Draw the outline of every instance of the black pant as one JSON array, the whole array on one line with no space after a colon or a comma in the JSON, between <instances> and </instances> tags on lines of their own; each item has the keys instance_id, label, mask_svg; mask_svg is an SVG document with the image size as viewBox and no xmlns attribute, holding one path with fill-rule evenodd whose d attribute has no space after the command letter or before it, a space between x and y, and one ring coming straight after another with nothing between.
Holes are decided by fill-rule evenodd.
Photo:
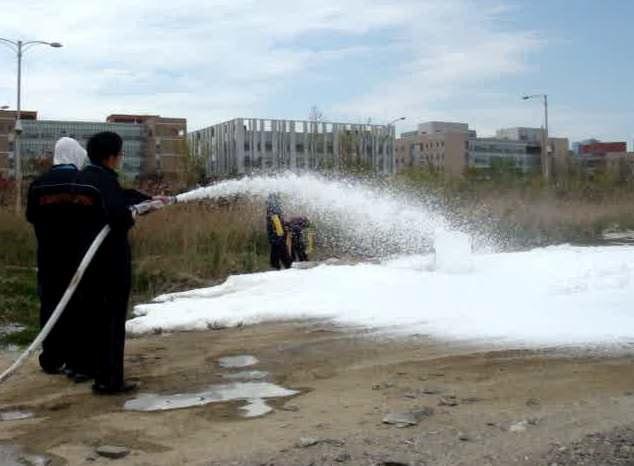
<instances>
[{"instance_id":1,"label":"black pant","mask_svg":"<svg viewBox=\"0 0 634 466\"><path fill-rule=\"evenodd\" d=\"M95 336L96 334L94 314L95 310L94 300L89 300L84 296L78 296L76 305L67 310L68 316L67 333L68 337L67 350L67 366L74 372L94 377L96 364L95 359Z\"/></svg>"},{"instance_id":2,"label":"black pant","mask_svg":"<svg viewBox=\"0 0 634 466\"><path fill-rule=\"evenodd\" d=\"M67 361L67 349L69 316L67 308L64 312L42 344L42 351L39 357L39 362L42 369L46 372L57 372ZM45 283L41 283L38 287L38 291L40 298L40 328L43 328L51 316L63 293L62 285L58 283L50 283L53 281L47 279ZM72 306L72 302L67 306L68 307Z\"/></svg>"},{"instance_id":3,"label":"black pant","mask_svg":"<svg viewBox=\"0 0 634 466\"><path fill-rule=\"evenodd\" d=\"M303 235L293 235L292 240L292 252L291 256L293 261L303 262L308 261L308 257L306 251L306 245L304 241Z\"/></svg>"},{"instance_id":4,"label":"black pant","mask_svg":"<svg viewBox=\"0 0 634 466\"><path fill-rule=\"evenodd\" d=\"M96 318L95 353L95 383L114 388L121 386L124 380L124 359L125 337L125 326L127 314L127 307L130 289L128 288L117 293L113 292L98 302L94 314Z\"/></svg>"},{"instance_id":5,"label":"black pant","mask_svg":"<svg viewBox=\"0 0 634 466\"><path fill-rule=\"evenodd\" d=\"M271 243L271 251L270 260L271 266L275 269L280 270L283 265L285 269L286 268L290 268L292 261L289 255L287 246L285 241L281 242L277 242Z\"/></svg>"}]
</instances>

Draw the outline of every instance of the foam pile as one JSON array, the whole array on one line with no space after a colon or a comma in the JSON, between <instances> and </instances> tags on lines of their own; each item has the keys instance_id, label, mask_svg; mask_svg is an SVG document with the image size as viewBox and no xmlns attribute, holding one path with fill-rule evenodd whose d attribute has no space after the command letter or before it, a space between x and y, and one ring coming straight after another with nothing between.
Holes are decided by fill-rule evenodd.
<instances>
[{"instance_id":1,"label":"foam pile","mask_svg":"<svg viewBox=\"0 0 634 466\"><path fill-rule=\"evenodd\" d=\"M441 338L536 344L596 344L634 341L634 247L586 247L558 246L511 253L485 254L446 260L441 243L448 240L449 255L455 248L467 250L460 237L437 240L439 255L410 255L376 264L361 263L357 265L321 265L311 269L232 276L220 286L157 297L152 303L135 307L136 317L128 322L128 331L138 334L157 330L202 330L212 327L250 324L283 319L308 318L327 318L338 324L364 327L405 334L426 334Z\"/></svg>"}]
</instances>

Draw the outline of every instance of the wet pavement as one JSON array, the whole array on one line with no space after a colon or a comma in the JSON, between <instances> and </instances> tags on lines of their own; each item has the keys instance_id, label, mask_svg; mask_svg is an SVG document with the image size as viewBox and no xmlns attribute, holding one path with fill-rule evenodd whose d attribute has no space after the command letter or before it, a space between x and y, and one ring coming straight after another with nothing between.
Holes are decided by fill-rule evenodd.
<instances>
[{"instance_id":1,"label":"wet pavement","mask_svg":"<svg viewBox=\"0 0 634 466\"><path fill-rule=\"evenodd\" d=\"M222 368L242 368L251 366L255 365L259 362L258 359L253 356L249 355L237 355L235 356L229 356L221 358L218 361L219 366Z\"/></svg>"},{"instance_id":2,"label":"wet pavement","mask_svg":"<svg viewBox=\"0 0 634 466\"><path fill-rule=\"evenodd\" d=\"M151 394L142 394L124 404L124 409L138 411L157 411L202 406L210 403L236 401L245 401L250 404L257 403L265 399L291 396L297 394L297 391L287 389L268 382L243 382L239 383L212 385L208 389L198 392L171 394L167 395Z\"/></svg>"},{"instance_id":3,"label":"wet pavement","mask_svg":"<svg viewBox=\"0 0 634 466\"><path fill-rule=\"evenodd\" d=\"M123 405L125 410L148 412L169 410L203 406L212 403L239 401L246 402L239 409L243 412L242 417L250 418L264 415L274 410L265 400L294 396L300 392L288 389L262 380L270 376L268 372L256 370L250 370L220 374L224 378L231 380L239 380L239 382L212 385L201 391L185 393L165 394L144 393L128 401ZM252 355L237 355L220 358L217 362L221 368L241 368L255 365L260 361Z\"/></svg>"},{"instance_id":4,"label":"wet pavement","mask_svg":"<svg viewBox=\"0 0 634 466\"><path fill-rule=\"evenodd\" d=\"M271 375L268 372L255 370L249 371L242 371L233 373L225 374L221 374L222 377L229 380L260 380L265 379Z\"/></svg>"},{"instance_id":5,"label":"wet pavement","mask_svg":"<svg viewBox=\"0 0 634 466\"><path fill-rule=\"evenodd\" d=\"M23 410L6 410L4 411L0 411L0 421L12 421L28 419L35 417L32 412Z\"/></svg>"},{"instance_id":6,"label":"wet pavement","mask_svg":"<svg viewBox=\"0 0 634 466\"><path fill-rule=\"evenodd\" d=\"M46 455L29 453L20 447L12 443L0 442L0 465L5 466L45 466L51 464L52 458Z\"/></svg>"}]
</instances>

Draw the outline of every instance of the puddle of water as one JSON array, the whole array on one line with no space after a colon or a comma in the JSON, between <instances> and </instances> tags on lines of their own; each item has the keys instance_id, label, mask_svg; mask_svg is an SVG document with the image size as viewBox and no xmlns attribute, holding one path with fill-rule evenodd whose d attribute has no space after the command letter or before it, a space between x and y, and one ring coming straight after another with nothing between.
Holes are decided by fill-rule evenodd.
<instances>
[{"instance_id":1,"label":"puddle of water","mask_svg":"<svg viewBox=\"0 0 634 466\"><path fill-rule=\"evenodd\" d=\"M223 378L231 380L261 380L266 378L270 375L268 372L256 370L249 371L243 371L232 373L226 374L222 374Z\"/></svg>"},{"instance_id":2,"label":"puddle of water","mask_svg":"<svg viewBox=\"0 0 634 466\"><path fill-rule=\"evenodd\" d=\"M258 363L258 359L253 356L249 355L238 355L234 356L229 356L221 358L218 361L220 367L225 368L240 368L252 366Z\"/></svg>"},{"instance_id":3,"label":"puddle of water","mask_svg":"<svg viewBox=\"0 0 634 466\"><path fill-rule=\"evenodd\" d=\"M205 390L197 393L189 393L168 395L148 394L142 394L135 398L128 401L124 404L124 410L143 411L159 411L177 409L207 405L211 403L233 401L247 401L248 405L242 408L246 411L245 417L252 417L262 415L272 410L264 401L265 399L291 396L300 393L266 382L245 382L241 383L214 385Z\"/></svg>"},{"instance_id":4,"label":"puddle of water","mask_svg":"<svg viewBox=\"0 0 634 466\"><path fill-rule=\"evenodd\" d=\"M0 442L0 464L4 466L22 466L26 465L35 466L42 466L49 465L53 461L51 457L39 454L32 454L24 451L20 446L10 443Z\"/></svg>"},{"instance_id":5,"label":"puddle of water","mask_svg":"<svg viewBox=\"0 0 634 466\"><path fill-rule=\"evenodd\" d=\"M269 413L273 411L272 407L268 405L264 399L250 399L252 400L247 400L248 404L239 408L245 412L244 417L249 418L257 417L262 416Z\"/></svg>"},{"instance_id":6,"label":"puddle of water","mask_svg":"<svg viewBox=\"0 0 634 466\"><path fill-rule=\"evenodd\" d=\"M20 324L16 323L11 323L4 325L0 325L0 337L2 337L17 333L25 329L26 327Z\"/></svg>"},{"instance_id":7,"label":"puddle of water","mask_svg":"<svg viewBox=\"0 0 634 466\"><path fill-rule=\"evenodd\" d=\"M16 410L9 410L0 412L0 421L12 421L32 418L35 416L32 412Z\"/></svg>"}]
</instances>

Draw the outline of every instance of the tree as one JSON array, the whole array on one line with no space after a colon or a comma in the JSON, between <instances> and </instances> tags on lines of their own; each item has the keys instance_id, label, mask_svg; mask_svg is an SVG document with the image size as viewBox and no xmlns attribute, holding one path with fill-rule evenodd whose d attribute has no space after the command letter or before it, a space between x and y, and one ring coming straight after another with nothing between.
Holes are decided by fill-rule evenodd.
<instances>
[{"instance_id":1,"label":"tree","mask_svg":"<svg viewBox=\"0 0 634 466\"><path fill-rule=\"evenodd\" d=\"M338 137L338 152L340 155L340 162L339 171L342 173L357 176L367 176L371 171L371 165L363 159L361 152L361 136L357 130L344 130L339 132Z\"/></svg>"},{"instance_id":2,"label":"tree","mask_svg":"<svg viewBox=\"0 0 634 466\"><path fill-rule=\"evenodd\" d=\"M324 119L324 115L318 106L314 105L309 109L308 119L310 123L309 133L307 134L305 152L305 156L307 160L316 158L316 154L319 153L317 146L319 143L319 125ZM322 165L327 161L323 160L315 160L316 166L315 168L322 168Z\"/></svg>"},{"instance_id":3,"label":"tree","mask_svg":"<svg viewBox=\"0 0 634 466\"><path fill-rule=\"evenodd\" d=\"M204 184L206 180L206 170L204 158L193 153L187 141L183 140L179 152L183 158L183 164L181 174L181 179L180 181L185 187L197 184Z\"/></svg>"}]
</instances>

